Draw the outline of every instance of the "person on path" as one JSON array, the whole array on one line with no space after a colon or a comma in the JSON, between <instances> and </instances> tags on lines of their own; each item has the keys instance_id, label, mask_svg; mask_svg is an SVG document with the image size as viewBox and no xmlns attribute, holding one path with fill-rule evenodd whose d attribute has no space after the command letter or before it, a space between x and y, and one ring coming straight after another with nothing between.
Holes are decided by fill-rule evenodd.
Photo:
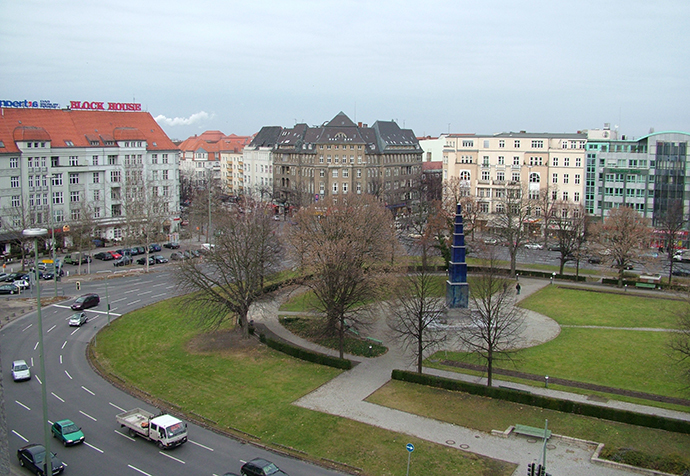
<instances>
[{"instance_id":1,"label":"person on path","mask_svg":"<svg viewBox=\"0 0 690 476\"><path fill-rule=\"evenodd\" d=\"M520 295L521 287L520 283L518 282L515 287L516 289L517 295Z\"/></svg>"}]
</instances>

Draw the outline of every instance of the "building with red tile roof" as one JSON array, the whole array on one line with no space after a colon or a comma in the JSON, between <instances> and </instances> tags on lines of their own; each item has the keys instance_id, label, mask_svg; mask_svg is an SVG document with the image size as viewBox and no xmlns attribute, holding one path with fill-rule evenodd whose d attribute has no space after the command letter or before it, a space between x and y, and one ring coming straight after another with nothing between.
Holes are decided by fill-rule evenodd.
<instances>
[{"instance_id":1,"label":"building with red tile roof","mask_svg":"<svg viewBox=\"0 0 690 476\"><path fill-rule=\"evenodd\" d=\"M149 199L161 202L157 207L163 233L175 232L179 221L179 150L148 112L129 112L0 107L0 243L7 242L10 235L32 226L59 229L87 220L93 220L95 235L110 239L123 239L135 229L127 221L128 197L140 196L145 190Z\"/></svg>"}]
</instances>

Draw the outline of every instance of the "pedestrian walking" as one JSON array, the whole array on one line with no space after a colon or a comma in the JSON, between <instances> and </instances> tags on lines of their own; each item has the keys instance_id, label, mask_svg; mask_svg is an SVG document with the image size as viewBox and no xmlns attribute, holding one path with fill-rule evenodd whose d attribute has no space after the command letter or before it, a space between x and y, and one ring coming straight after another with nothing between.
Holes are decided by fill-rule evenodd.
<instances>
[{"instance_id":1,"label":"pedestrian walking","mask_svg":"<svg viewBox=\"0 0 690 476\"><path fill-rule=\"evenodd\" d=\"M520 283L518 282L515 287L516 289L517 296L518 295L520 295L521 287Z\"/></svg>"}]
</instances>

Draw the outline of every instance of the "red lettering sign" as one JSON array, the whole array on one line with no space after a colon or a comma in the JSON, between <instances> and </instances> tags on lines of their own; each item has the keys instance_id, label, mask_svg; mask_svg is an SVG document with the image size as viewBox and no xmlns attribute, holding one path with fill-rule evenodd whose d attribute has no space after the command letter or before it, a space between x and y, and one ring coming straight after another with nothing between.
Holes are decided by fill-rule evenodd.
<instances>
[{"instance_id":1,"label":"red lettering sign","mask_svg":"<svg viewBox=\"0 0 690 476\"><path fill-rule=\"evenodd\" d=\"M106 110L104 102L70 101L70 109L75 110L97 110L120 111L141 111L141 103L123 103L107 102L108 106Z\"/></svg>"}]
</instances>

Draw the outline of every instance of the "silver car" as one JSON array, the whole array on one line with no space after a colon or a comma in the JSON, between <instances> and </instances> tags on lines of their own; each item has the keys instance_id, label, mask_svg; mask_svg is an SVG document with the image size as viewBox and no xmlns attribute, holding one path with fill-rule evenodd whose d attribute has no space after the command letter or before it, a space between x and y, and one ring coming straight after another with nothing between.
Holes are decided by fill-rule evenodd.
<instances>
[{"instance_id":1,"label":"silver car","mask_svg":"<svg viewBox=\"0 0 690 476\"><path fill-rule=\"evenodd\" d=\"M30 368L24 360L17 360L12 363L12 372L13 380L16 381L28 380L31 379L31 375Z\"/></svg>"},{"instance_id":2,"label":"silver car","mask_svg":"<svg viewBox=\"0 0 690 476\"><path fill-rule=\"evenodd\" d=\"M86 314L83 312L77 312L72 315L69 319L69 326L77 326L79 327L87 322L88 322L88 318Z\"/></svg>"}]
</instances>

